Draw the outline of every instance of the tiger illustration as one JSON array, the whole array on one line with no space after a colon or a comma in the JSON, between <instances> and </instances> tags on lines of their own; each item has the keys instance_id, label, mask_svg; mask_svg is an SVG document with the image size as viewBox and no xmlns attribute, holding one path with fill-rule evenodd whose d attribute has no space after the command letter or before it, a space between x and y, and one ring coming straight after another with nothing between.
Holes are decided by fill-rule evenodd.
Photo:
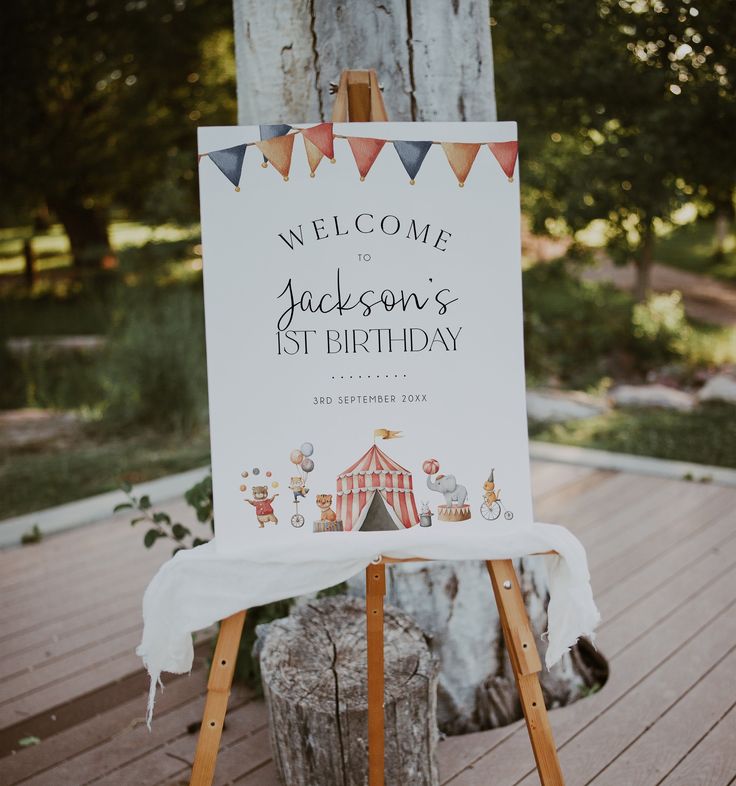
<instances>
[{"instance_id":1,"label":"tiger illustration","mask_svg":"<svg viewBox=\"0 0 736 786\"><path fill-rule=\"evenodd\" d=\"M337 515L332 509L332 501L333 499L332 494L321 494L316 496L316 504L320 510L321 520L332 522L336 521Z\"/></svg>"}]
</instances>

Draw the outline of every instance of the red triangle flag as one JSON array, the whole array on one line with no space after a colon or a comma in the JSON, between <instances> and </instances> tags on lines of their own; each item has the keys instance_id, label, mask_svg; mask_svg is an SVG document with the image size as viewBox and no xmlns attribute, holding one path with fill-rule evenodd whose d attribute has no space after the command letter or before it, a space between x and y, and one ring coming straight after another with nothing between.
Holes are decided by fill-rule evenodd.
<instances>
[{"instance_id":1,"label":"red triangle flag","mask_svg":"<svg viewBox=\"0 0 736 786\"><path fill-rule=\"evenodd\" d=\"M381 139L348 137L348 142L350 146L361 177L361 182L365 178L379 154L386 141Z\"/></svg>"},{"instance_id":2,"label":"red triangle flag","mask_svg":"<svg viewBox=\"0 0 736 786\"><path fill-rule=\"evenodd\" d=\"M508 142L488 143L489 148L509 180L512 181L518 154L518 141L510 141Z\"/></svg>"},{"instance_id":3,"label":"red triangle flag","mask_svg":"<svg viewBox=\"0 0 736 786\"><path fill-rule=\"evenodd\" d=\"M277 170L283 176L284 180L288 180L290 168L295 134L289 134L283 136L275 137L269 140L254 142L262 153Z\"/></svg>"},{"instance_id":4,"label":"red triangle flag","mask_svg":"<svg viewBox=\"0 0 736 786\"><path fill-rule=\"evenodd\" d=\"M333 124L328 122L302 130L302 135L318 148L321 153L329 158L334 164L334 147Z\"/></svg>"}]
</instances>

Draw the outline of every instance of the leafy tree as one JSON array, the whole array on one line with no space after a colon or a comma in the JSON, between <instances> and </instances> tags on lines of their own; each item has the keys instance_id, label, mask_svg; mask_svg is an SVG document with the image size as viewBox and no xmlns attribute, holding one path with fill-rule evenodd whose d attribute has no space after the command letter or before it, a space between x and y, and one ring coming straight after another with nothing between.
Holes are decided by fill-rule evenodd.
<instances>
[{"instance_id":1,"label":"leafy tree","mask_svg":"<svg viewBox=\"0 0 736 786\"><path fill-rule=\"evenodd\" d=\"M736 180L736 157L733 140L736 130L736 5L730 0L709 0L696 8L689 8L687 24L670 63L670 69L676 73L683 98L689 105L682 127L682 150L683 174L688 190L694 193L702 213L714 213L716 221L715 255L723 256L725 238L734 218L734 184Z\"/></svg>"},{"instance_id":2,"label":"leafy tree","mask_svg":"<svg viewBox=\"0 0 736 786\"><path fill-rule=\"evenodd\" d=\"M728 144L727 120L733 117L733 90L727 94L728 70L720 61L733 57L734 9L720 0L699 9L689 0L681 0L669 6L662 0L600 0L596 2L495 0L493 33L500 112L520 120L525 203L536 229L579 231L597 219L603 222L609 250L618 262L633 259L637 267L637 296L643 299L648 288L655 232L670 224L673 210L696 195L714 201L716 194L733 192L735 151ZM723 122L706 123L707 116L723 117Z\"/></svg>"},{"instance_id":3,"label":"leafy tree","mask_svg":"<svg viewBox=\"0 0 736 786\"><path fill-rule=\"evenodd\" d=\"M44 203L56 214L68 234L75 262L79 265L98 265L110 252L107 224L110 208L117 205L138 213L152 201L152 192L164 181L185 186L176 189L178 200L193 205L196 160L194 130L200 122L231 122L234 117L234 80L232 63L231 10L226 0L134 0L115 2L92 0L33 1L1 4L0 27L3 31L3 84L0 96L3 118L0 146L0 174L15 212L30 212ZM208 59L222 62L225 51L224 71L208 81L202 78Z\"/></svg>"}]
</instances>

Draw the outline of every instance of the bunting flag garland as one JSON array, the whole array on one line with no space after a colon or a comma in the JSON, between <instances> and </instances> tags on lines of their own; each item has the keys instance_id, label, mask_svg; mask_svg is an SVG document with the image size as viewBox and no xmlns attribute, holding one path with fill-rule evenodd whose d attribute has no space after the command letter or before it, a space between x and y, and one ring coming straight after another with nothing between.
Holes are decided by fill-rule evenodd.
<instances>
[{"instance_id":1,"label":"bunting flag garland","mask_svg":"<svg viewBox=\"0 0 736 786\"><path fill-rule=\"evenodd\" d=\"M410 179L410 184L414 186L416 176L428 152L431 148L433 143L430 141L394 141L393 145Z\"/></svg>"},{"instance_id":2,"label":"bunting flag garland","mask_svg":"<svg viewBox=\"0 0 736 786\"><path fill-rule=\"evenodd\" d=\"M442 146L450 165L458 180L458 186L463 187L480 148L480 143L449 143L443 142Z\"/></svg>"},{"instance_id":3,"label":"bunting flag garland","mask_svg":"<svg viewBox=\"0 0 736 786\"><path fill-rule=\"evenodd\" d=\"M310 177L315 177L315 172L324 155L319 148L318 148L304 135L304 141L308 164L310 168Z\"/></svg>"},{"instance_id":4,"label":"bunting flag garland","mask_svg":"<svg viewBox=\"0 0 736 786\"><path fill-rule=\"evenodd\" d=\"M498 162L510 182L512 182L518 153L518 141L510 141L508 142L492 142L487 144L489 148Z\"/></svg>"},{"instance_id":5,"label":"bunting flag garland","mask_svg":"<svg viewBox=\"0 0 736 786\"><path fill-rule=\"evenodd\" d=\"M370 138L348 137L347 140L351 148L360 176L360 180L364 181L366 176L370 170L378 155L385 144L386 140Z\"/></svg>"},{"instance_id":6,"label":"bunting flag garland","mask_svg":"<svg viewBox=\"0 0 736 786\"><path fill-rule=\"evenodd\" d=\"M260 141L266 141L272 139L272 138L286 135L291 130L292 126L285 124L265 124L259 125ZM262 167L267 168L267 158L264 154L263 159Z\"/></svg>"},{"instance_id":7,"label":"bunting flag garland","mask_svg":"<svg viewBox=\"0 0 736 786\"><path fill-rule=\"evenodd\" d=\"M241 190L239 186L246 149L246 145L243 144L210 153L209 157L221 172L234 184L236 192Z\"/></svg>"},{"instance_id":8,"label":"bunting flag garland","mask_svg":"<svg viewBox=\"0 0 736 786\"><path fill-rule=\"evenodd\" d=\"M265 168L270 163L288 182L295 136L303 135L306 155L311 177L315 177L315 173L324 156L334 163L334 139L346 140L350 147L362 182L368 174L385 144L390 140L413 186L432 145L441 145L459 186L463 187L474 163L481 145L488 148L508 180L512 182L518 159L518 141L472 143L407 140L392 140L348 136L334 133L332 122L326 122L307 128L300 129L284 124L259 125L260 141L248 142L232 147L200 154L197 161L208 156L239 192L246 149L250 146L257 146L262 154Z\"/></svg>"},{"instance_id":9,"label":"bunting flag garland","mask_svg":"<svg viewBox=\"0 0 736 786\"><path fill-rule=\"evenodd\" d=\"M295 135L291 134L276 137L266 141L261 141L255 143L264 156L277 170L282 175L284 180L288 180L291 163L293 147Z\"/></svg>"},{"instance_id":10,"label":"bunting flag garland","mask_svg":"<svg viewBox=\"0 0 736 786\"><path fill-rule=\"evenodd\" d=\"M302 135L312 143L322 154L330 159L331 163L335 163L334 150L334 143L333 124L329 121L310 128L301 130Z\"/></svg>"}]
</instances>

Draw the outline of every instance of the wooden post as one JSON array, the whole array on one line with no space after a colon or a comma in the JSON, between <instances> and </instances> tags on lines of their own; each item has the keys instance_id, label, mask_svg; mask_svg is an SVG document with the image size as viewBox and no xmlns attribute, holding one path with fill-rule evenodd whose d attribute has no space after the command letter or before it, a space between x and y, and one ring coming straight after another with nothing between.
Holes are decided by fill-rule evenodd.
<instances>
[{"instance_id":1,"label":"wooden post","mask_svg":"<svg viewBox=\"0 0 736 786\"><path fill-rule=\"evenodd\" d=\"M542 666L512 560L493 560L486 563L495 596L506 644L517 685L520 699L540 779L543 786L565 786L538 676Z\"/></svg>"},{"instance_id":2,"label":"wooden post","mask_svg":"<svg viewBox=\"0 0 736 786\"><path fill-rule=\"evenodd\" d=\"M190 786L210 786L213 782L217 758L236 662L238 649L246 614L245 609L223 620L221 624L209 677L207 695L194 761Z\"/></svg>"},{"instance_id":3,"label":"wooden post","mask_svg":"<svg viewBox=\"0 0 736 786\"><path fill-rule=\"evenodd\" d=\"M366 609L368 729L369 786L384 786L385 771L384 754L385 739L384 720L384 599L386 587L385 580L385 566L382 562L378 564L371 564L366 570Z\"/></svg>"}]
</instances>

